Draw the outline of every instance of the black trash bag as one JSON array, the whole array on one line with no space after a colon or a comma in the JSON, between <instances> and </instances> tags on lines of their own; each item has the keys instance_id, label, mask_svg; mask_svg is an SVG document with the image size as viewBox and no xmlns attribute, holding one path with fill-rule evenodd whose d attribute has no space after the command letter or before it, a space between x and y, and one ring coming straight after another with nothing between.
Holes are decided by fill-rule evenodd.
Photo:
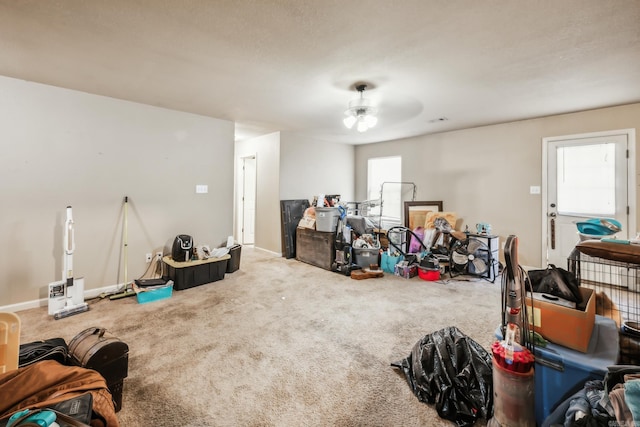
<instances>
[{"instance_id":1,"label":"black trash bag","mask_svg":"<svg viewBox=\"0 0 640 427\"><path fill-rule=\"evenodd\" d=\"M427 335L414 346L411 353L407 358L391 364L392 367L402 370L410 387L418 399L424 403L435 404L440 417L454 422L459 426L472 426L479 417L488 420L493 414L492 362L490 354L477 343L465 335L455 327L448 327Z\"/></svg>"},{"instance_id":2,"label":"black trash bag","mask_svg":"<svg viewBox=\"0 0 640 427\"><path fill-rule=\"evenodd\" d=\"M582 302L582 296L580 292L578 280L574 274L564 269L559 268L550 263L546 269L538 270L530 270L527 272L528 280L525 281L527 290L537 292L549 294L579 304Z\"/></svg>"}]
</instances>

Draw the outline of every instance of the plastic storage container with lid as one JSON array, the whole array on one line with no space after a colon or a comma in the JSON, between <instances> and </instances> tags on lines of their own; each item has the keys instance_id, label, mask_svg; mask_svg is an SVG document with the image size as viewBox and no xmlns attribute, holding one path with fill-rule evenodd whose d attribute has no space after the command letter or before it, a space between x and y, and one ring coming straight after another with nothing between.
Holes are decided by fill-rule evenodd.
<instances>
[{"instance_id":1,"label":"plastic storage container with lid","mask_svg":"<svg viewBox=\"0 0 640 427\"><path fill-rule=\"evenodd\" d=\"M337 225L340 213L338 207L316 207L316 230L323 232L337 232Z\"/></svg>"}]
</instances>

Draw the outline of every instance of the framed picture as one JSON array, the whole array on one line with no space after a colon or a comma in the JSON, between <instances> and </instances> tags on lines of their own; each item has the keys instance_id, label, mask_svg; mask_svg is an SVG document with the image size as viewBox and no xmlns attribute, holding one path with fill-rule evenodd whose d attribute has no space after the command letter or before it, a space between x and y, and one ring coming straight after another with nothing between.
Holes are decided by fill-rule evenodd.
<instances>
[{"instance_id":1,"label":"framed picture","mask_svg":"<svg viewBox=\"0 0 640 427\"><path fill-rule=\"evenodd\" d=\"M424 226L428 211L429 212L443 212L443 201L406 201L404 204L404 225L411 230L413 230L418 226Z\"/></svg>"}]
</instances>

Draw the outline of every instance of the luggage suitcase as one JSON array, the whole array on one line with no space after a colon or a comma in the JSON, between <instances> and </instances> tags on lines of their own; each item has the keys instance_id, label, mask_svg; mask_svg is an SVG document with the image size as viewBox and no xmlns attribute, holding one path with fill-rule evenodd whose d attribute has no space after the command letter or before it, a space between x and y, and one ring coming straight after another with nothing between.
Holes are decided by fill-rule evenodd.
<instances>
[{"instance_id":1,"label":"luggage suitcase","mask_svg":"<svg viewBox=\"0 0 640 427\"><path fill-rule=\"evenodd\" d=\"M94 370L100 373L105 379L114 401L116 413L120 410L122 405L123 379L128 376L128 345L109 333L104 328L92 327L77 334L68 344L70 364Z\"/></svg>"}]
</instances>

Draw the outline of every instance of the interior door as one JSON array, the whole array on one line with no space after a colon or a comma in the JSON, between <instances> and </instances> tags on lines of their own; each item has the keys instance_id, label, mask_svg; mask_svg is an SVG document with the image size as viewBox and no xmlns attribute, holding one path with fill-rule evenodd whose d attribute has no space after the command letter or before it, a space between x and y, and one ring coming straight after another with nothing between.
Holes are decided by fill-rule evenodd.
<instances>
[{"instance_id":1,"label":"interior door","mask_svg":"<svg viewBox=\"0 0 640 427\"><path fill-rule=\"evenodd\" d=\"M255 156L243 158L243 181L242 204L243 219L242 226L242 244L254 244L255 238L255 222L256 200L256 160Z\"/></svg>"},{"instance_id":2,"label":"interior door","mask_svg":"<svg viewBox=\"0 0 640 427\"><path fill-rule=\"evenodd\" d=\"M580 137L569 139L545 139L547 159L546 196L546 238L542 248L546 248L546 262L563 268L567 268L567 258L581 238L578 232L577 223L592 218L614 218L622 224L622 230L614 235L618 238L627 239L629 231L628 176L628 134L609 134Z\"/></svg>"}]
</instances>

